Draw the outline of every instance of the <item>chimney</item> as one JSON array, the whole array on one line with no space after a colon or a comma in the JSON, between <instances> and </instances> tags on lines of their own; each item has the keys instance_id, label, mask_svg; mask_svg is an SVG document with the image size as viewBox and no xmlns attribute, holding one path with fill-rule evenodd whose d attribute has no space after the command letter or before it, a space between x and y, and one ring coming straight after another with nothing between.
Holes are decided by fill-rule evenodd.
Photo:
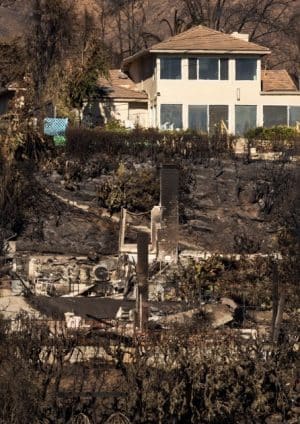
<instances>
[{"instance_id":1,"label":"chimney","mask_svg":"<svg viewBox=\"0 0 300 424\"><path fill-rule=\"evenodd\" d=\"M234 32L230 35L233 37L244 41L249 42L249 34L244 34L236 32Z\"/></svg>"},{"instance_id":2,"label":"chimney","mask_svg":"<svg viewBox=\"0 0 300 424\"><path fill-rule=\"evenodd\" d=\"M178 169L176 165L170 164L172 165L163 165L161 169L160 178L160 196L161 218L161 229L159 230L158 243L158 259L167 262L177 262L178 258L178 238L179 222L178 199L179 173Z\"/></svg>"},{"instance_id":3,"label":"chimney","mask_svg":"<svg viewBox=\"0 0 300 424\"><path fill-rule=\"evenodd\" d=\"M137 319L136 326L141 330L147 330L148 318L148 265L149 261L148 256L149 243L150 239L148 233L142 232L137 234L137 281L136 308L136 315Z\"/></svg>"}]
</instances>

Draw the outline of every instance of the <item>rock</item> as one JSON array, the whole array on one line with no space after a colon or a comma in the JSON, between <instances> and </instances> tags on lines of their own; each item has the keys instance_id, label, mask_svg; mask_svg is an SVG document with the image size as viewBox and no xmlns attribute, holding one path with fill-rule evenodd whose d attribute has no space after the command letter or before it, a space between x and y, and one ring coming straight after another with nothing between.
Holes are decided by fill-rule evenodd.
<instances>
[{"instance_id":1,"label":"rock","mask_svg":"<svg viewBox=\"0 0 300 424\"><path fill-rule=\"evenodd\" d=\"M194 309L187 311L169 315L159 320L160 323L170 324L171 323L183 324L189 321L191 322L195 314L199 313L199 310L197 309Z\"/></svg>"},{"instance_id":2,"label":"rock","mask_svg":"<svg viewBox=\"0 0 300 424\"><path fill-rule=\"evenodd\" d=\"M221 304L223 304L229 306L231 309L236 310L238 307L237 303L233 300L229 298L225 297L224 297L220 299Z\"/></svg>"},{"instance_id":3,"label":"rock","mask_svg":"<svg viewBox=\"0 0 300 424\"><path fill-rule=\"evenodd\" d=\"M189 224L194 230L207 232L211 232L213 231L211 226L208 226L207 223L203 222L202 221L197 219L198 220L191 220L190 219Z\"/></svg>"},{"instance_id":4,"label":"rock","mask_svg":"<svg viewBox=\"0 0 300 424\"><path fill-rule=\"evenodd\" d=\"M247 315L257 323L260 324L271 324L272 320L272 314L273 314L272 310L261 311L257 311L253 310L255 311L249 311L248 310ZM283 315L283 319L285 320L288 319L288 314L284 313Z\"/></svg>"},{"instance_id":5,"label":"rock","mask_svg":"<svg viewBox=\"0 0 300 424\"><path fill-rule=\"evenodd\" d=\"M237 216L243 219L248 219L252 220L261 221L263 220L260 215L261 211L259 204L255 203L256 204L244 206L242 210L238 211Z\"/></svg>"},{"instance_id":6,"label":"rock","mask_svg":"<svg viewBox=\"0 0 300 424\"><path fill-rule=\"evenodd\" d=\"M49 180L54 183L59 183L61 181L62 177L58 172L54 170L49 177Z\"/></svg>"},{"instance_id":7,"label":"rock","mask_svg":"<svg viewBox=\"0 0 300 424\"><path fill-rule=\"evenodd\" d=\"M239 193L239 202L244 205L256 203L256 188L255 184L250 184L252 183L248 184L244 187L242 189Z\"/></svg>"},{"instance_id":8,"label":"rock","mask_svg":"<svg viewBox=\"0 0 300 424\"><path fill-rule=\"evenodd\" d=\"M207 304L203 306L204 311L208 316L211 321L212 325L213 328L217 328L226 324L232 321L233 321L233 313L228 306L220 304Z\"/></svg>"}]
</instances>

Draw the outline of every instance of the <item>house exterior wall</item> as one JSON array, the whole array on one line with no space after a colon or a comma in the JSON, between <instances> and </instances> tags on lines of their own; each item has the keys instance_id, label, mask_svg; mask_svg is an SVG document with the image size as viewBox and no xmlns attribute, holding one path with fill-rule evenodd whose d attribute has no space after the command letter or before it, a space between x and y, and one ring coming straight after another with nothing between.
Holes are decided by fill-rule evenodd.
<instances>
[{"instance_id":1,"label":"house exterior wall","mask_svg":"<svg viewBox=\"0 0 300 424\"><path fill-rule=\"evenodd\" d=\"M235 133L235 105L257 105L257 126L263 126L263 105L273 105L300 106L300 92L293 94L270 94L266 95L261 93L261 61L259 57L255 56L249 56L257 59L257 79L253 81L243 81L235 79L235 60L241 56L234 56L229 59L229 73L228 80L188 80L188 57L192 56L181 56L182 60L182 78L178 80L172 80L160 79L160 62L161 56L157 56L157 91L160 95L157 97L158 113L158 125L160 128L160 112L161 104L182 104L182 117L184 130L188 128L188 105L228 105L229 109L229 133Z\"/></svg>"},{"instance_id":2,"label":"house exterior wall","mask_svg":"<svg viewBox=\"0 0 300 424\"><path fill-rule=\"evenodd\" d=\"M119 121L124 125L126 120L128 120L129 110L129 102L127 101L116 101L112 99L108 99L100 102L99 103L99 109L101 117L101 121L99 118L99 125L105 124L111 119L115 119Z\"/></svg>"},{"instance_id":3,"label":"house exterior wall","mask_svg":"<svg viewBox=\"0 0 300 424\"><path fill-rule=\"evenodd\" d=\"M107 123L110 119L115 119L119 121L126 127L137 125L147 128L149 124L148 113L148 101L140 102L128 99L123 101L114 101L114 100L99 102L99 108L101 116L101 121L99 121L99 125Z\"/></svg>"},{"instance_id":4,"label":"house exterior wall","mask_svg":"<svg viewBox=\"0 0 300 424\"><path fill-rule=\"evenodd\" d=\"M128 118L130 122L134 123L134 125L137 125L146 128L148 127L149 120L148 113L148 103L132 102L130 102L129 105L128 114Z\"/></svg>"},{"instance_id":5,"label":"house exterior wall","mask_svg":"<svg viewBox=\"0 0 300 424\"><path fill-rule=\"evenodd\" d=\"M145 90L149 97L149 126L156 127L161 127L160 117L161 113L161 105L170 105L175 104L182 105L182 119L183 129L188 129L188 107L191 106L223 105L228 106L228 129L230 133L235 133L236 125L235 119L236 115L236 106L243 105L250 106L256 106L257 119L256 126L262 126L264 121L263 112L263 105L269 105L300 106L300 91L291 93L287 92L283 93L262 93L261 88L261 56L248 54L246 56L227 54L229 55L198 55L195 57L201 57L206 56L219 58L223 57L228 59L228 80L190 80L188 76L188 59L194 56L189 54L178 54L172 54L172 56L181 57L181 79L160 79L161 57L168 55L166 54L157 54L151 69L141 69L142 66L148 66L146 62L139 59L130 64L129 71L130 77L137 83L140 90ZM257 76L256 80L236 80L235 69L236 69L235 62L239 57L244 57L257 59ZM143 79L145 74L149 78Z\"/></svg>"},{"instance_id":6,"label":"house exterior wall","mask_svg":"<svg viewBox=\"0 0 300 424\"><path fill-rule=\"evenodd\" d=\"M156 66L156 58L152 57L147 57L149 58L137 60L130 64L128 72L131 79L137 84L137 88L141 91L145 91L148 96L148 109L146 122L148 122L146 126L157 127L158 125L156 114L156 104L157 82L156 73L157 75ZM145 120L144 115L140 120Z\"/></svg>"},{"instance_id":7,"label":"house exterior wall","mask_svg":"<svg viewBox=\"0 0 300 424\"><path fill-rule=\"evenodd\" d=\"M128 119L129 109L129 103L127 102L115 102L114 105L114 110L112 110L111 115L111 117L120 121L124 124Z\"/></svg>"}]
</instances>

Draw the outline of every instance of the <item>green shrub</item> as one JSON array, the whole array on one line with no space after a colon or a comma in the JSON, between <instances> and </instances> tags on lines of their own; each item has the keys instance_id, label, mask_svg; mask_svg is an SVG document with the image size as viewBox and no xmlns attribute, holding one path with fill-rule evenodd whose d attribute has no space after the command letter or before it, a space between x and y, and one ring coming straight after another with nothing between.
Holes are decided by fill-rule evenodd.
<instances>
[{"instance_id":1,"label":"green shrub","mask_svg":"<svg viewBox=\"0 0 300 424\"><path fill-rule=\"evenodd\" d=\"M111 131L120 131L127 132L128 130L123 126L122 126L120 121L116 119L110 119L105 125L105 129Z\"/></svg>"},{"instance_id":2,"label":"green shrub","mask_svg":"<svg viewBox=\"0 0 300 424\"><path fill-rule=\"evenodd\" d=\"M283 141L288 141L295 140L300 138L299 134L295 128L284 126L275 126L270 128L260 127L255 128L250 130L245 134L248 139L253 140L251 139L258 140Z\"/></svg>"},{"instance_id":3,"label":"green shrub","mask_svg":"<svg viewBox=\"0 0 300 424\"><path fill-rule=\"evenodd\" d=\"M288 152L290 155L293 149L294 151L300 140L300 135L295 128L291 128L286 126L275 126L271 128L258 127L250 130L245 134L249 141L249 147L256 147L257 152L261 153L272 152Z\"/></svg>"}]
</instances>

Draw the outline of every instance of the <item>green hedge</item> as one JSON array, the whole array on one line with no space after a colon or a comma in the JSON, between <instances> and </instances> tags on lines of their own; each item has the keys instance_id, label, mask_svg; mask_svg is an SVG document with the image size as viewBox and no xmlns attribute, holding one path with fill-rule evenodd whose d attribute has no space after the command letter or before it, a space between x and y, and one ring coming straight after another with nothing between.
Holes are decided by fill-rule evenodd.
<instances>
[{"instance_id":1,"label":"green hedge","mask_svg":"<svg viewBox=\"0 0 300 424\"><path fill-rule=\"evenodd\" d=\"M258 153L277 152L285 152L291 155L297 154L300 144L300 135L295 128L291 128L286 126L276 126L269 128L260 127L250 130L245 134L249 141L249 147L255 147Z\"/></svg>"},{"instance_id":2,"label":"green hedge","mask_svg":"<svg viewBox=\"0 0 300 424\"><path fill-rule=\"evenodd\" d=\"M250 130L245 134L246 138L251 139L258 140L281 141L289 141L300 140L300 135L295 128L284 126L275 126L270 128L259 127Z\"/></svg>"},{"instance_id":3,"label":"green hedge","mask_svg":"<svg viewBox=\"0 0 300 424\"><path fill-rule=\"evenodd\" d=\"M110 130L98 128L94 129L76 128L69 128L66 134L66 153L70 156L85 159L96 153L102 153L112 155L129 155L136 156L142 159L176 158L203 158L217 155L229 154L233 152L233 138L220 134L210 136L203 134L189 131L175 132L167 131L163 132L153 129L117 130Z\"/></svg>"}]
</instances>

